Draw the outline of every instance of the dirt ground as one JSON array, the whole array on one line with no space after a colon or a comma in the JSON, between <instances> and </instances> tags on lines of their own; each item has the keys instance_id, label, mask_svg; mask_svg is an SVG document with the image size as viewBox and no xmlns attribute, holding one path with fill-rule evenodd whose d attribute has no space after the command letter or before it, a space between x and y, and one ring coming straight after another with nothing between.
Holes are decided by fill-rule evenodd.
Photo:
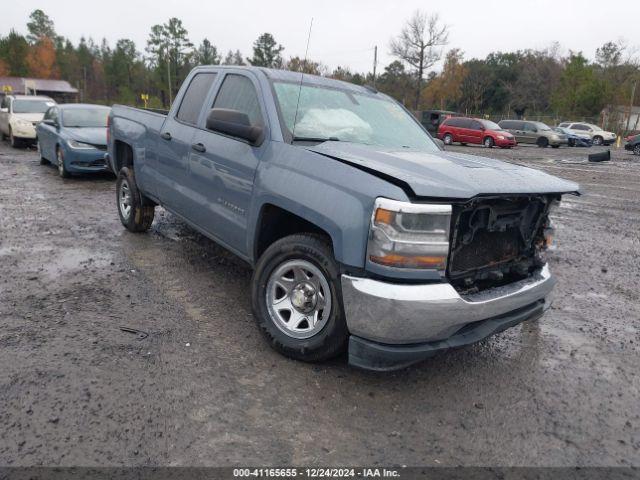
<instances>
[{"instance_id":1,"label":"dirt ground","mask_svg":"<svg viewBox=\"0 0 640 480\"><path fill-rule=\"evenodd\" d=\"M151 233L139 235L128 233L119 224L112 176L85 176L62 180L52 166L41 166L35 150L14 150L2 143L0 155L0 466L236 465L582 465L640 465L640 299L640 158L619 150L608 164L586 164L586 149L545 150L524 146L512 151L458 146L452 150L507 159L579 182L585 195L566 198L556 218L558 247L550 263L559 280L555 306L541 320L525 323L479 344L444 354L404 371L388 374L368 373L349 368L343 358L320 366L285 359L269 348L253 322L249 300L250 268L164 211L158 211ZM120 330L121 325L149 333L144 340Z\"/></svg>"}]
</instances>

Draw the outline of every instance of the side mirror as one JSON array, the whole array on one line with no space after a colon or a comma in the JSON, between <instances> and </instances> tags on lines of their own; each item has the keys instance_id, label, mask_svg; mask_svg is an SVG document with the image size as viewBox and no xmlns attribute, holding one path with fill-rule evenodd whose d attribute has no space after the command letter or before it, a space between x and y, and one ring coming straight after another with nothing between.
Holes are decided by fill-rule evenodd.
<instances>
[{"instance_id":1,"label":"side mirror","mask_svg":"<svg viewBox=\"0 0 640 480\"><path fill-rule=\"evenodd\" d=\"M436 144L440 149L440 150L444 150L445 149L445 145L444 141L438 138L435 138L433 139Z\"/></svg>"},{"instance_id":2,"label":"side mirror","mask_svg":"<svg viewBox=\"0 0 640 480\"><path fill-rule=\"evenodd\" d=\"M218 108L214 108L209 113L206 120L206 128L209 130L245 140L254 145L258 145L262 142L264 130L262 126L252 126L248 115L242 112L235 110Z\"/></svg>"},{"instance_id":3,"label":"side mirror","mask_svg":"<svg viewBox=\"0 0 640 480\"><path fill-rule=\"evenodd\" d=\"M50 119L46 119L41 122L47 125L56 127L57 125L57 124L54 120Z\"/></svg>"}]
</instances>

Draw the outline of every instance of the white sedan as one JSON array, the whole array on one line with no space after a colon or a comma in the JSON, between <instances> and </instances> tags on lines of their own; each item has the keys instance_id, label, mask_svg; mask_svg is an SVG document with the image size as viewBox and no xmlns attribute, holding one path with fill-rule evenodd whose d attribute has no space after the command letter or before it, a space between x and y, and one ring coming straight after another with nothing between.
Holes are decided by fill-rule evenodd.
<instances>
[{"instance_id":1,"label":"white sedan","mask_svg":"<svg viewBox=\"0 0 640 480\"><path fill-rule=\"evenodd\" d=\"M616 140L617 136L615 133L606 131L596 125L582 122L564 122L559 125L559 127L567 129L576 134L587 134L592 139L593 145L612 145Z\"/></svg>"}]
</instances>

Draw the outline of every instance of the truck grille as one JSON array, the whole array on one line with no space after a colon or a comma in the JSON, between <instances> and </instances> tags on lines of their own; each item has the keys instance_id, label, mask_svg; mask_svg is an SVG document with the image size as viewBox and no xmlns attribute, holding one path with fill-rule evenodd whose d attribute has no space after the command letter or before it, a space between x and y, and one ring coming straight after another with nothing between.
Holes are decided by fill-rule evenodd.
<instances>
[{"instance_id":1,"label":"truck grille","mask_svg":"<svg viewBox=\"0 0 640 480\"><path fill-rule=\"evenodd\" d=\"M524 197L485 199L476 199L467 204L454 206L452 218L452 238L447 270L447 275L451 283L461 291L472 290L476 291L522 279L541 266L536 246L542 238L544 226L552 196L528 196Z\"/></svg>"}]
</instances>

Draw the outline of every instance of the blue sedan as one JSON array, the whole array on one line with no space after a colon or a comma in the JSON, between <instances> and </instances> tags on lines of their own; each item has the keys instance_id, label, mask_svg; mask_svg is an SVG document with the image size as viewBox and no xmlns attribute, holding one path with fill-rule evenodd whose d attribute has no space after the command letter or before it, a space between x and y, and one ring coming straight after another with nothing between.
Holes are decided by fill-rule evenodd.
<instances>
[{"instance_id":1,"label":"blue sedan","mask_svg":"<svg viewBox=\"0 0 640 480\"><path fill-rule=\"evenodd\" d=\"M45 114L43 121L39 123L36 130L38 146L42 164L52 163L57 166L61 177L67 178L73 173L85 173L110 171L105 158L107 151L107 120L111 108L98 105L80 104L68 104L66 105L56 105L49 108Z\"/></svg>"}]
</instances>

